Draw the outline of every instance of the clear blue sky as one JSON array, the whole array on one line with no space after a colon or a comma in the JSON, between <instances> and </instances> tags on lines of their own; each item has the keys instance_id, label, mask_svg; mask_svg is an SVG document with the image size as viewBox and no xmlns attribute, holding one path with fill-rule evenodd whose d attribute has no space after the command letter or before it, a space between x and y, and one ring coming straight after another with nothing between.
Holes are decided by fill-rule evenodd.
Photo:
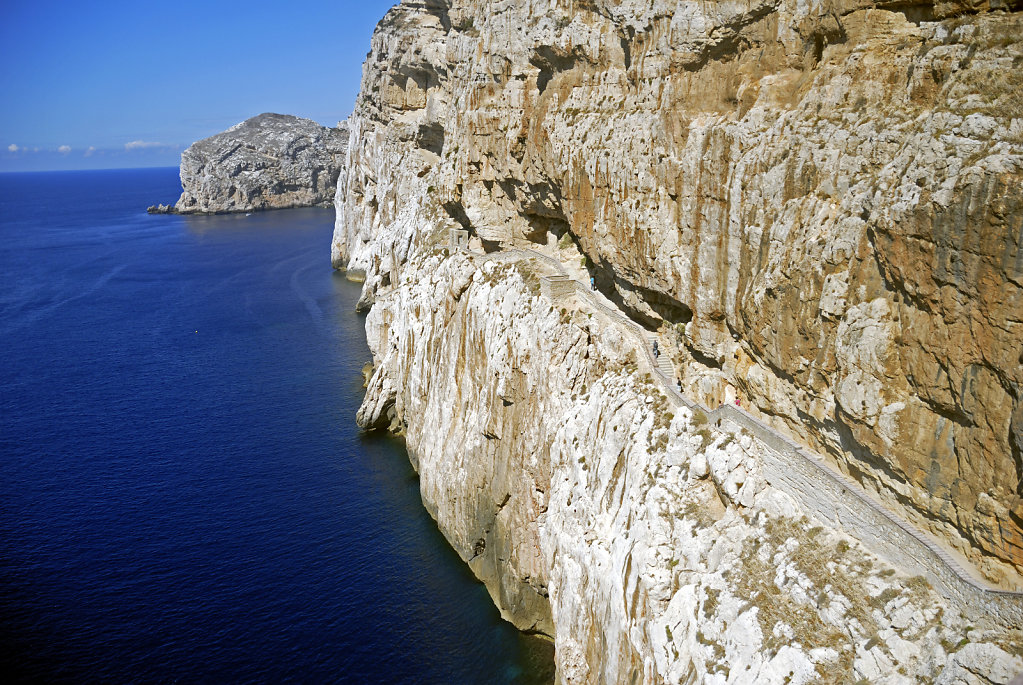
<instances>
[{"instance_id":1,"label":"clear blue sky","mask_svg":"<svg viewBox=\"0 0 1023 685\"><path fill-rule=\"evenodd\" d=\"M0 171L167 166L178 166L181 151L189 144L264 111L296 114L331 126L351 113L374 26L397 0L262 2L124 0L0 0Z\"/></svg>"}]
</instances>

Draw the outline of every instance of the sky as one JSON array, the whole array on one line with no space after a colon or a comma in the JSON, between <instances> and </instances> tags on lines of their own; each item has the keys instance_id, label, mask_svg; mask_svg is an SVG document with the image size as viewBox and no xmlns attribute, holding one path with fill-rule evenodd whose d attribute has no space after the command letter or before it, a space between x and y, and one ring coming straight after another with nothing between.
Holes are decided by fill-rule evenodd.
<instances>
[{"instance_id":1,"label":"sky","mask_svg":"<svg viewBox=\"0 0 1023 685\"><path fill-rule=\"evenodd\" d=\"M270 111L306 117L331 126L351 113L374 26L397 0L278 1L114 0L0 0L0 172L160 166L178 166L181 152L191 143L260 113Z\"/></svg>"}]
</instances>

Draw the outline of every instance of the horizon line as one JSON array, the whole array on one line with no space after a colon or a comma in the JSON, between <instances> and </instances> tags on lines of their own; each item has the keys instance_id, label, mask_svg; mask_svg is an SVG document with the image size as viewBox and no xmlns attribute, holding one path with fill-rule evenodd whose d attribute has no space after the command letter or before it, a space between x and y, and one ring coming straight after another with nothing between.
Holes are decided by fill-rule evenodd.
<instances>
[{"instance_id":1,"label":"horizon line","mask_svg":"<svg viewBox=\"0 0 1023 685\"><path fill-rule=\"evenodd\" d=\"M181 166L155 165L148 165L144 166L116 167L103 167L80 169L47 169L25 170L0 170L0 174L30 174L53 173L82 173L102 171L125 171L149 169L174 169L179 170Z\"/></svg>"}]
</instances>

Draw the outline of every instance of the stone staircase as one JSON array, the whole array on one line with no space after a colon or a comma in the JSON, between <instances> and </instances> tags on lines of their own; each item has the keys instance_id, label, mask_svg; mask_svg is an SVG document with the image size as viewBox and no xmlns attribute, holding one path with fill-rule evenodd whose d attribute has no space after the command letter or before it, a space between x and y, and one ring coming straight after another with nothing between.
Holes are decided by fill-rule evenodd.
<instances>
[{"instance_id":1,"label":"stone staircase","mask_svg":"<svg viewBox=\"0 0 1023 685\"><path fill-rule=\"evenodd\" d=\"M663 353L655 356L655 368L667 381L673 387L677 387L675 380L675 371L669 357ZM656 335L647 335L648 346L652 355L654 343L659 339Z\"/></svg>"}]
</instances>

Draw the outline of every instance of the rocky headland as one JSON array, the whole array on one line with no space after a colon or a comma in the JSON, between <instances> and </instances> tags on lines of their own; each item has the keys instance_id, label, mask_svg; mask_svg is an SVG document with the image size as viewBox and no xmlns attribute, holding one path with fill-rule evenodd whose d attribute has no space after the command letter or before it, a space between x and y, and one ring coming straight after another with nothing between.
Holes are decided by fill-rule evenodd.
<instances>
[{"instance_id":1,"label":"rocky headland","mask_svg":"<svg viewBox=\"0 0 1023 685\"><path fill-rule=\"evenodd\" d=\"M555 640L559 680L566 683L741 683L874 682L1005 683L1022 672L1023 468L1023 21L1018 2L759 1L750 3L653 0L404 0L385 16L374 35L337 190L333 264L361 281L374 366L358 422L404 434L427 508L510 622ZM730 419L708 409L737 401L748 414Z\"/></svg>"},{"instance_id":2,"label":"rocky headland","mask_svg":"<svg viewBox=\"0 0 1023 685\"><path fill-rule=\"evenodd\" d=\"M183 194L173 206L157 205L149 208L150 213L177 213L184 214L242 212L297 207L328 206L333 202L338 175L348 146L348 129L343 121L337 128L329 128L307 119L289 115L263 113L238 124L223 132L194 143L182 153L180 172Z\"/></svg>"}]
</instances>

